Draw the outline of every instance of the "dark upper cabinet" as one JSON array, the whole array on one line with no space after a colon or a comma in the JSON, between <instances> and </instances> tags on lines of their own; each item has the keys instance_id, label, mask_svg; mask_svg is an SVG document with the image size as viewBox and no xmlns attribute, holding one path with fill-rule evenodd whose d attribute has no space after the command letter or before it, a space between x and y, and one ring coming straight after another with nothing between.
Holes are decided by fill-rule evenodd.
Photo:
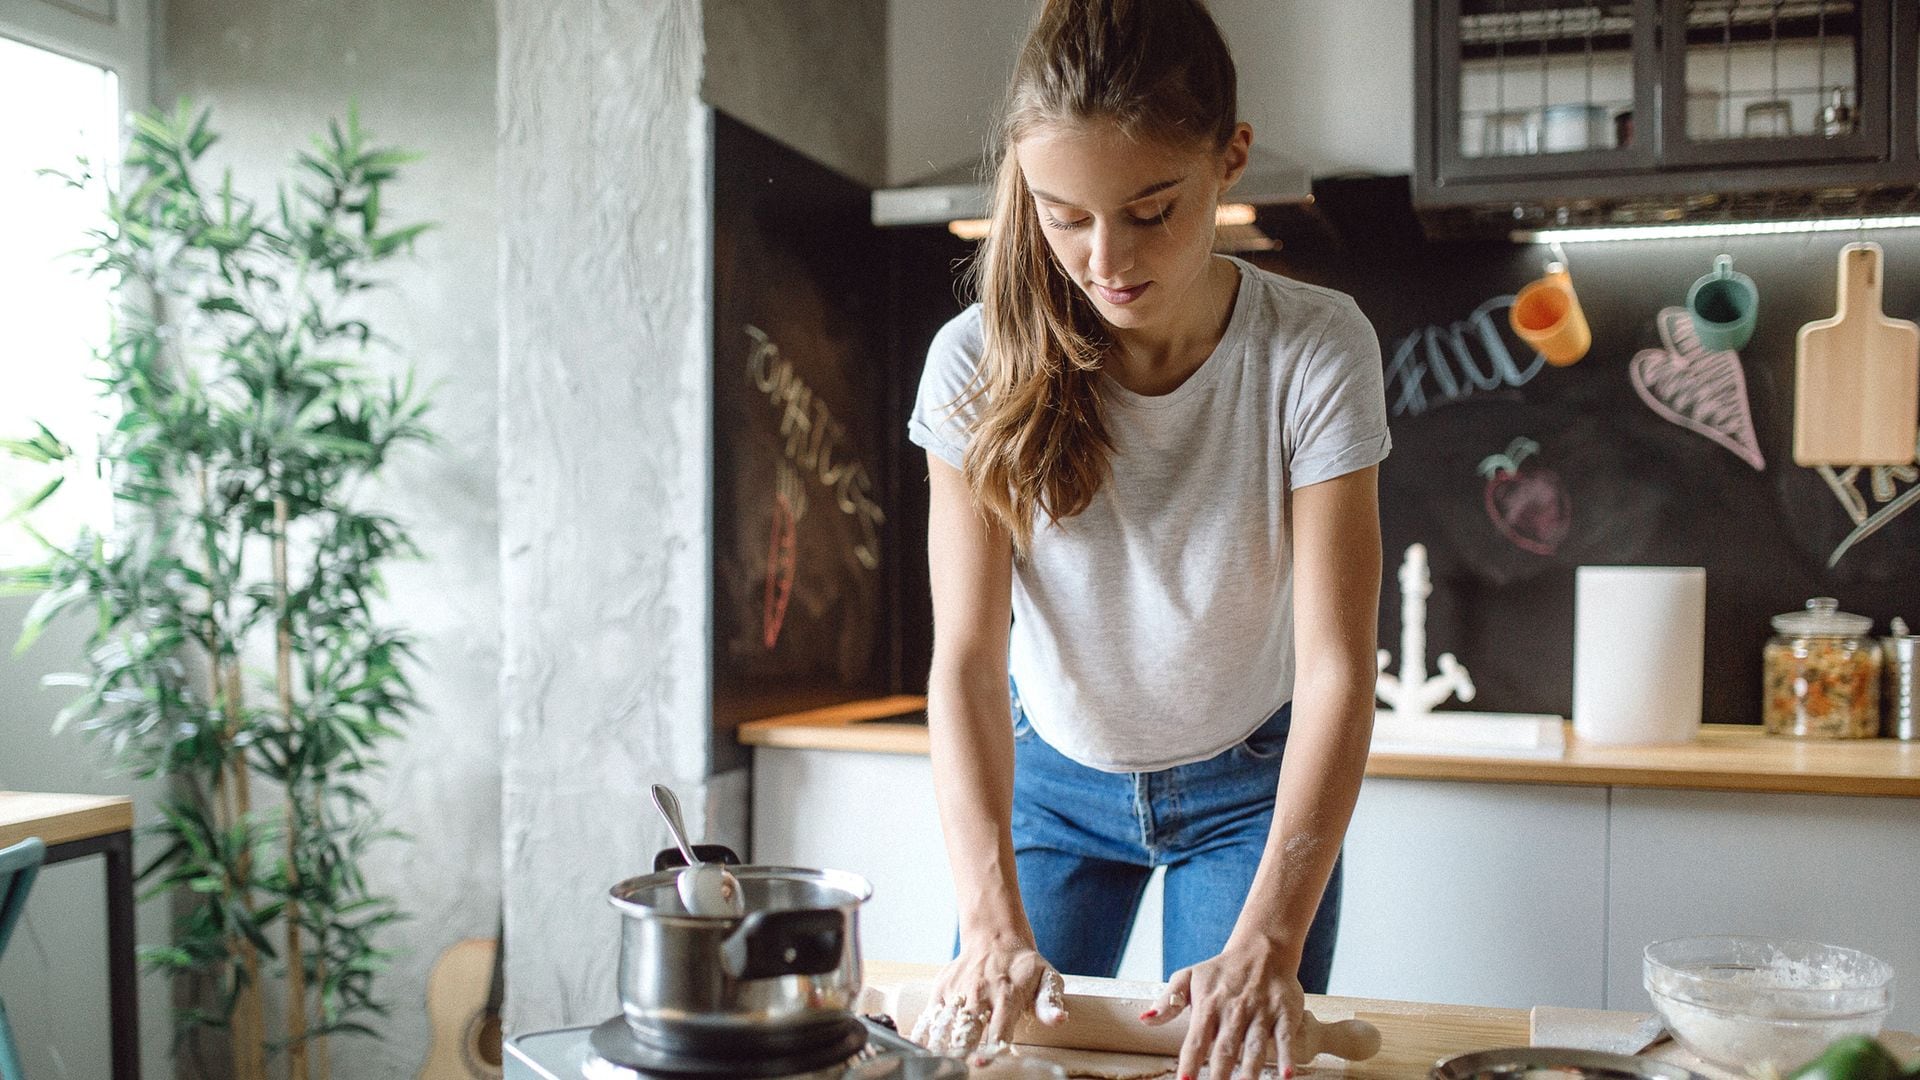
<instances>
[{"instance_id":1,"label":"dark upper cabinet","mask_svg":"<svg viewBox=\"0 0 1920 1080\"><path fill-rule=\"evenodd\" d=\"M1522 177L1598 176L1649 169L1656 164L1655 140L1637 132L1634 118L1654 115L1658 88L1658 14L1654 0L1602 6L1543 0L1447 0L1423 6L1434 10L1428 33L1431 74L1427 84L1434 176L1451 184Z\"/></svg>"},{"instance_id":2,"label":"dark upper cabinet","mask_svg":"<svg viewBox=\"0 0 1920 1080\"><path fill-rule=\"evenodd\" d=\"M1920 182L1915 127L1920 110L1920 0L1416 0L1416 199L1425 207L1504 207L1514 217L1579 214L1623 220L1616 205L1630 201L1665 220L1759 195L1820 192L1827 201L1852 199L1836 212L1874 212L1862 199Z\"/></svg>"},{"instance_id":3,"label":"dark upper cabinet","mask_svg":"<svg viewBox=\"0 0 1920 1080\"><path fill-rule=\"evenodd\" d=\"M1661 15L1660 100L1676 104L1661 113L1661 162L1675 166L1713 166L1843 161L1880 162L1889 160L1891 121L1891 0L1766 0L1668 0Z\"/></svg>"}]
</instances>

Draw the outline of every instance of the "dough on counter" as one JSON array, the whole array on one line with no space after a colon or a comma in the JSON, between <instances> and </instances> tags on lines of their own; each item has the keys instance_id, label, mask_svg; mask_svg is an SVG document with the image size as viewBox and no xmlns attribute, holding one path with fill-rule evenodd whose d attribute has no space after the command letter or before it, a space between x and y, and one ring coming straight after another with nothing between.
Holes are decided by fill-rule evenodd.
<instances>
[{"instance_id":1,"label":"dough on counter","mask_svg":"<svg viewBox=\"0 0 1920 1080\"><path fill-rule=\"evenodd\" d=\"M1063 1067L1071 1078L1078 1080L1169 1080L1176 1075L1178 1059L1160 1056L1021 1045L1017 1051L1020 1056L1050 1061ZM1277 1080L1278 1072L1271 1064L1260 1073L1262 1080ZM1206 1080L1211 1071L1202 1066L1202 1080Z\"/></svg>"},{"instance_id":2,"label":"dough on counter","mask_svg":"<svg viewBox=\"0 0 1920 1080\"><path fill-rule=\"evenodd\" d=\"M1062 1066L1070 1077L1092 1080L1148 1080L1174 1076L1177 1069L1178 1059L1160 1056L1021 1045L1017 1051L1020 1056L1048 1061Z\"/></svg>"}]
</instances>

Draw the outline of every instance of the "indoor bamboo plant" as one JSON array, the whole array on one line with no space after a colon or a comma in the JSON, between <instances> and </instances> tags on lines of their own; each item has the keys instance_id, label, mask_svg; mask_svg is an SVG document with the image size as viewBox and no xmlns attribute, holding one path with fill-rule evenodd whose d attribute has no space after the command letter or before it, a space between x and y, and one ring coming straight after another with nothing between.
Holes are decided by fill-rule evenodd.
<instances>
[{"instance_id":1,"label":"indoor bamboo plant","mask_svg":"<svg viewBox=\"0 0 1920 1080\"><path fill-rule=\"evenodd\" d=\"M118 303L100 380L107 426L98 457L116 495L113 527L69 545L48 543L45 564L11 574L11 587L40 592L22 633L21 648L62 611L93 612L85 673L55 677L80 689L60 719L88 729L139 775L166 777L171 796L153 827L161 853L141 871L152 893L175 896L173 942L143 950L146 962L183 979L176 1048L203 1065L214 1052L243 1080L281 1073L296 1079L328 1076L327 1035L369 1033L381 1009L373 989L385 957L377 933L399 915L392 901L371 893L359 867L366 847L387 835L358 786L411 706L409 640L378 611L382 563L413 552L397 522L364 506L363 490L398 448L427 439L411 378L375 379L364 357L375 337L360 304L384 262L407 251L424 225L392 226L382 214L382 191L408 156L371 146L353 114L297 157L296 178L264 206L235 193L230 174L211 181L201 160L215 141L207 112L137 116L119 181L107 189L108 217L82 249L90 271L113 276ZM54 467L71 453L46 427L8 448ZM84 161L68 183L99 183ZM54 492L56 477L21 513Z\"/></svg>"}]
</instances>

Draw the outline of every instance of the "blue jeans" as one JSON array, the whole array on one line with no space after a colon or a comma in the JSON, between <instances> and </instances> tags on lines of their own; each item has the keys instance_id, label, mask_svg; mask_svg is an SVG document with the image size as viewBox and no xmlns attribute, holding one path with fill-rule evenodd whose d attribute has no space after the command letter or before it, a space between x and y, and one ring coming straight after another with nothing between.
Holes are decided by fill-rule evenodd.
<instances>
[{"instance_id":1,"label":"blue jeans","mask_svg":"<svg viewBox=\"0 0 1920 1080\"><path fill-rule=\"evenodd\" d=\"M1155 866L1165 866L1162 978L1219 954L1249 893L1274 816L1280 766L1290 725L1290 706L1283 706L1245 741L1205 761L1154 772L1118 774L1088 768L1058 753L1034 732L1013 689L1015 767L1012 830L1021 895L1041 954L1062 973L1113 977L1149 878ZM1341 871L1338 860L1305 941L1298 979L1307 993L1326 993L1338 922Z\"/></svg>"}]
</instances>

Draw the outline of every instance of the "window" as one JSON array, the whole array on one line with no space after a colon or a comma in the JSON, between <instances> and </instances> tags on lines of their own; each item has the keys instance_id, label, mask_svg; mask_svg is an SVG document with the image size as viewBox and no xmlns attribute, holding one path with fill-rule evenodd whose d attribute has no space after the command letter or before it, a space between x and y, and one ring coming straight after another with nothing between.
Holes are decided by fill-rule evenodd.
<instances>
[{"instance_id":1,"label":"window","mask_svg":"<svg viewBox=\"0 0 1920 1080\"><path fill-rule=\"evenodd\" d=\"M69 543L83 524L104 529L111 517L111 498L104 478L97 475L95 456L104 421L98 385L89 379L100 371L93 354L106 343L109 325L109 280L84 274L84 260L71 254L104 219L104 169L118 161L118 79L112 71L0 36L0 102L34 102L33 108L0 108L0 406L0 438L29 438L43 422L75 451L62 489L31 516L33 527L55 543ZM0 455L0 518L53 477L51 468ZM19 522L0 523L0 566L38 561L43 553ZM82 156L92 163L94 179L78 190L39 170L51 168L73 175Z\"/></svg>"}]
</instances>

